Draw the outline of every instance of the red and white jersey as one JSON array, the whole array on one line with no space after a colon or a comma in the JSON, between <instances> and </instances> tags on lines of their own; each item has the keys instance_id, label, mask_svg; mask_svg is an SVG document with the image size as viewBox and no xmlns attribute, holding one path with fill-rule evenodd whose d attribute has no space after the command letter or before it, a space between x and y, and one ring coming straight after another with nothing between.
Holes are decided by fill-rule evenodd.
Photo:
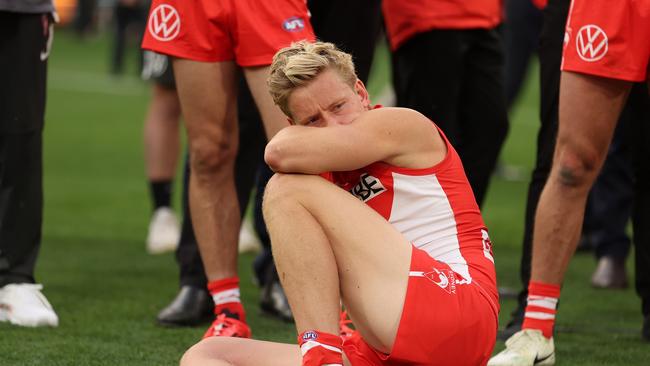
<instances>
[{"instance_id":1,"label":"red and white jersey","mask_svg":"<svg viewBox=\"0 0 650 366\"><path fill-rule=\"evenodd\" d=\"M460 275L456 284L469 284L476 281L497 300L496 277L492 250L487 230L467 179L459 156L444 135L440 132L447 146L447 154L441 162L432 167L424 169L410 169L393 166L383 162L377 162L355 171L327 173L323 176L348 191L374 209L405 236L414 246L425 251L435 259L448 264L454 272Z\"/></svg>"}]
</instances>

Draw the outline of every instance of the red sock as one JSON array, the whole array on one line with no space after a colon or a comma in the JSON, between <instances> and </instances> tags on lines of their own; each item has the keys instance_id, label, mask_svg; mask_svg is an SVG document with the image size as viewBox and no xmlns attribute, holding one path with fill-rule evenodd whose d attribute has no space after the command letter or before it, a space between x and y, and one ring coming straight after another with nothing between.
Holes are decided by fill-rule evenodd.
<instances>
[{"instance_id":1,"label":"red sock","mask_svg":"<svg viewBox=\"0 0 650 366\"><path fill-rule=\"evenodd\" d=\"M246 322L244 309L240 301L239 281L238 277L234 277L212 281L208 283L207 287L215 303L214 313L218 315L222 313L231 318L237 319L243 322Z\"/></svg>"},{"instance_id":2,"label":"red sock","mask_svg":"<svg viewBox=\"0 0 650 366\"><path fill-rule=\"evenodd\" d=\"M319 366L324 365L339 366L343 366L342 349L342 340L339 335L330 334L313 330L302 332L298 337L298 341L303 358L302 366Z\"/></svg>"},{"instance_id":3,"label":"red sock","mask_svg":"<svg viewBox=\"0 0 650 366\"><path fill-rule=\"evenodd\" d=\"M560 293L560 286L530 281L528 291L527 305L525 310L524 321L522 325L522 329L534 329L541 330L544 336L548 338L552 338L555 319L556 309Z\"/></svg>"}]
</instances>

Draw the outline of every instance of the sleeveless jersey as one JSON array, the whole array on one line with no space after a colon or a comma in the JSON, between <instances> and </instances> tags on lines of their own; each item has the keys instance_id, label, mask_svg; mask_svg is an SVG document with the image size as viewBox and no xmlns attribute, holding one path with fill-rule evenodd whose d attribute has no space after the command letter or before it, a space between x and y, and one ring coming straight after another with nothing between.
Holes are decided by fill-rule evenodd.
<instances>
[{"instance_id":1,"label":"sleeveless jersey","mask_svg":"<svg viewBox=\"0 0 650 366\"><path fill-rule=\"evenodd\" d=\"M493 255L488 233L457 153L440 130L447 149L447 154L441 162L432 167L424 169L410 169L393 166L383 162L377 162L355 171L324 173L324 177L352 194L364 202L381 215L410 241L416 247L425 251L436 260L446 263L457 274L456 285L475 283L484 289L498 305L498 299Z\"/></svg>"}]
</instances>

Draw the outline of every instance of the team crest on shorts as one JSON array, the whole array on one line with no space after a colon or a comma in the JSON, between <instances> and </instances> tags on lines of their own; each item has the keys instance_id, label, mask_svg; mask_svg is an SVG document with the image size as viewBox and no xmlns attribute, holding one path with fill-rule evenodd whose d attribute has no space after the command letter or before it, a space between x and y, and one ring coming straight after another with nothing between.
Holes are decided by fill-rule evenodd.
<instances>
[{"instance_id":1,"label":"team crest on shorts","mask_svg":"<svg viewBox=\"0 0 650 366\"><path fill-rule=\"evenodd\" d=\"M148 29L151 35L157 40L165 42L170 41L177 37L180 31L181 23L180 15L176 9L170 5L166 4L161 4L151 11L148 23Z\"/></svg>"},{"instance_id":2,"label":"team crest on shorts","mask_svg":"<svg viewBox=\"0 0 650 366\"><path fill-rule=\"evenodd\" d=\"M576 51L581 59L587 62L595 62L603 58L606 54L608 50L608 38L605 32L597 25L589 24L591 25L586 25L580 28L576 37Z\"/></svg>"},{"instance_id":3,"label":"team crest on shorts","mask_svg":"<svg viewBox=\"0 0 650 366\"><path fill-rule=\"evenodd\" d=\"M300 17L293 17L286 19L283 23L283 28L285 31L292 32L297 32L302 31L305 27L305 21Z\"/></svg>"},{"instance_id":4,"label":"team crest on shorts","mask_svg":"<svg viewBox=\"0 0 650 366\"><path fill-rule=\"evenodd\" d=\"M427 278L449 294L456 293L456 282L455 273L452 271L441 271L434 267L433 271L424 273L423 276Z\"/></svg>"}]
</instances>

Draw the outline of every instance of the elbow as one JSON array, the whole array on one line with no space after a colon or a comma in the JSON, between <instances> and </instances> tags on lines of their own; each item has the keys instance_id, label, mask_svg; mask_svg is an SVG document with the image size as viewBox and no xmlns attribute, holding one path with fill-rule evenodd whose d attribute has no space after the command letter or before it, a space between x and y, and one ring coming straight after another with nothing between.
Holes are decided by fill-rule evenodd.
<instances>
[{"instance_id":1,"label":"elbow","mask_svg":"<svg viewBox=\"0 0 650 366\"><path fill-rule=\"evenodd\" d=\"M283 172L283 166L284 160L280 149L271 142L265 147L264 159L267 165L275 172Z\"/></svg>"}]
</instances>

